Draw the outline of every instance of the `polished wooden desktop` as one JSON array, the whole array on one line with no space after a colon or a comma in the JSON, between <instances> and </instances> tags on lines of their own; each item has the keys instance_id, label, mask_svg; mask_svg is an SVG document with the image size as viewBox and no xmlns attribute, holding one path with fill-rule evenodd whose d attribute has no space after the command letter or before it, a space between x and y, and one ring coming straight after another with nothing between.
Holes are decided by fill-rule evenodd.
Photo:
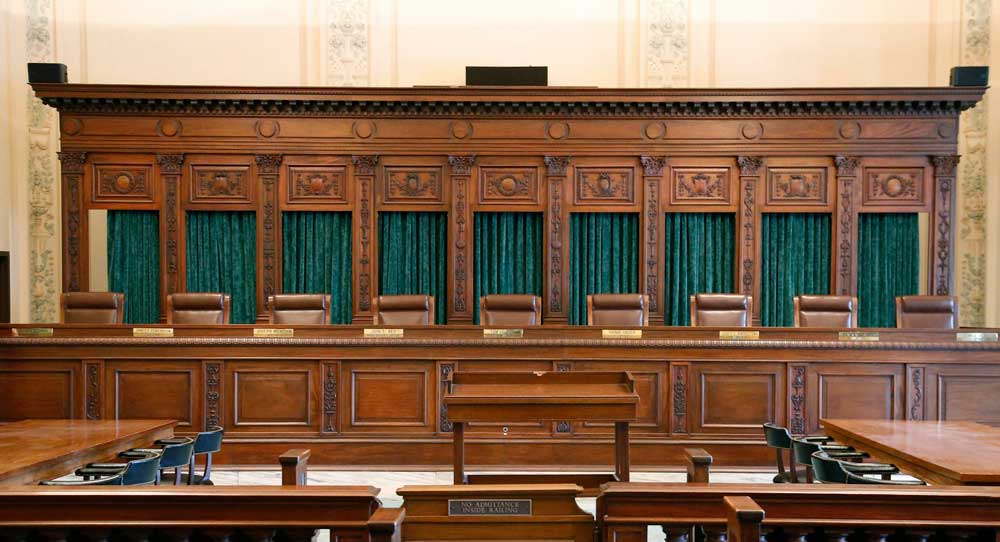
<instances>
[{"instance_id":1,"label":"polished wooden desktop","mask_svg":"<svg viewBox=\"0 0 1000 542\"><path fill-rule=\"evenodd\" d=\"M136 447L148 447L156 440L173 436L174 420L101 420L67 419L63 420L27 420L0 425L0 484L5 485L35 484L39 481L62 476L87 463L113 458L121 451Z\"/></svg>"},{"instance_id":2,"label":"polished wooden desktop","mask_svg":"<svg viewBox=\"0 0 1000 542\"><path fill-rule=\"evenodd\" d=\"M869 453L875 460L897 465L902 471L934 484L953 485L1000 485L1000 429L975 422L939 421L826 419L820 421L826 433L838 441Z\"/></svg>"},{"instance_id":3,"label":"polished wooden desktop","mask_svg":"<svg viewBox=\"0 0 1000 542\"><path fill-rule=\"evenodd\" d=\"M584 488L596 489L602 483L609 481L628 481L630 468L629 424L637 419L639 398L635 392L635 381L628 372L537 372L458 372L453 374L449 389L443 399L448 421L452 424L454 444L454 483L461 484L478 481L465 475L465 427L472 423L501 424L503 435L508 433L510 423L539 425L543 422L605 424L610 423L614 426L615 465L614 476L598 481L592 475L581 482ZM518 478L553 482L553 478L540 475L480 476L481 483L512 483Z\"/></svg>"}]
</instances>

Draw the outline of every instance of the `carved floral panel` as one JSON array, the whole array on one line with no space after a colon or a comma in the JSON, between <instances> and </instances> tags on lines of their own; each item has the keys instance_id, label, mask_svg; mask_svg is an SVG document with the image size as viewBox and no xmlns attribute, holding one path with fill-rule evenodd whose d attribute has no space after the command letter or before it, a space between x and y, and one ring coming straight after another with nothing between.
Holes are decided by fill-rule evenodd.
<instances>
[{"instance_id":1,"label":"carved floral panel","mask_svg":"<svg viewBox=\"0 0 1000 542\"><path fill-rule=\"evenodd\" d=\"M530 167L521 168L480 166L479 203L522 204L539 204L539 198L536 168Z\"/></svg>"},{"instance_id":2,"label":"carved floral panel","mask_svg":"<svg viewBox=\"0 0 1000 542\"><path fill-rule=\"evenodd\" d=\"M863 205L894 206L902 206L923 205L925 201L924 188L924 169L919 168L866 168L863 195Z\"/></svg>"},{"instance_id":3,"label":"carved floral panel","mask_svg":"<svg viewBox=\"0 0 1000 542\"><path fill-rule=\"evenodd\" d=\"M730 179L730 168L706 168L700 167L692 168L678 167L671 170L670 198L670 204L719 205L727 205L731 204Z\"/></svg>"},{"instance_id":4,"label":"carved floral panel","mask_svg":"<svg viewBox=\"0 0 1000 542\"><path fill-rule=\"evenodd\" d=\"M192 179L191 202L196 203L252 203L253 197L249 177L249 168L245 166L192 166Z\"/></svg>"},{"instance_id":5,"label":"carved floral panel","mask_svg":"<svg viewBox=\"0 0 1000 542\"><path fill-rule=\"evenodd\" d=\"M288 166L287 203L347 203L346 182L346 168L342 166Z\"/></svg>"},{"instance_id":6,"label":"carved floral panel","mask_svg":"<svg viewBox=\"0 0 1000 542\"><path fill-rule=\"evenodd\" d=\"M147 166L125 165L101 165L95 165L92 190L92 201L97 202L154 202L154 191L151 183L152 179L151 167Z\"/></svg>"},{"instance_id":7,"label":"carved floral panel","mask_svg":"<svg viewBox=\"0 0 1000 542\"><path fill-rule=\"evenodd\" d=\"M576 167L575 172L574 198L576 204L614 205L635 203L635 192L633 168Z\"/></svg>"},{"instance_id":8,"label":"carved floral panel","mask_svg":"<svg viewBox=\"0 0 1000 542\"><path fill-rule=\"evenodd\" d=\"M826 168L769 168L768 173L766 191L766 205L809 205L826 206L828 202L827 173Z\"/></svg>"},{"instance_id":9,"label":"carved floral panel","mask_svg":"<svg viewBox=\"0 0 1000 542\"><path fill-rule=\"evenodd\" d=\"M442 171L440 167L394 167L390 166L385 168L383 192L383 202L388 203L443 203Z\"/></svg>"}]
</instances>

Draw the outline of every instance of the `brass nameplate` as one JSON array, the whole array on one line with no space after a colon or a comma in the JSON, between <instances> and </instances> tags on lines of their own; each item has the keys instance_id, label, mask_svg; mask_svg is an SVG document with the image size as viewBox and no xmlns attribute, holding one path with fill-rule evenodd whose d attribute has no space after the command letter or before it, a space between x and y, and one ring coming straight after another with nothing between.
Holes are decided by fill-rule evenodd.
<instances>
[{"instance_id":1,"label":"brass nameplate","mask_svg":"<svg viewBox=\"0 0 1000 542\"><path fill-rule=\"evenodd\" d=\"M841 341L879 341L880 337L879 332L849 331L851 332L838 332L838 339Z\"/></svg>"},{"instance_id":2,"label":"brass nameplate","mask_svg":"<svg viewBox=\"0 0 1000 542\"><path fill-rule=\"evenodd\" d=\"M54 333L54 328L12 328L13 336L18 337L52 337Z\"/></svg>"},{"instance_id":3,"label":"brass nameplate","mask_svg":"<svg viewBox=\"0 0 1000 542\"><path fill-rule=\"evenodd\" d=\"M642 339L642 330L616 329L604 329L602 332L602 338L607 339Z\"/></svg>"},{"instance_id":4,"label":"brass nameplate","mask_svg":"<svg viewBox=\"0 0 1000 542\"><path fill-rule=\"evenodd\" d=\"M524 329L483 329L483 338L522 338L524 334Z\"/></svg>"},{"instance_id":5,"label":"brass nameplate","mask_svg":"<svg viewBox=\"0 0 1000 542\"><path fill-rule=\"evenodd\" d=\"M364 328L364 337L369 338L402 338L404 335L404 329L398 328Z\"/></svg>"},{"instance_id":6,"label":"brass nameplate","mask_svg":"<svg viewBox=\"0 0 1000 542\"><path fill-rule=\"evenodd\" d=\"M532 516L532 501L528 499L448 499L448 516Z\"/></svg>"},{"instance_id":7,"label":"brass nameplate","mask_svg":"<svg viewBox=\"0 0 1000 542\"><path fill-rule=\"evenodd\" d=\"M174 328L146 328L138 327L133 329L133 337L156 337L165 338L174 336Z\"/></svg>"},{"instance_id":8,"label":"brass nameplate","mask_svg":"<svg viewBox=\"0 0 1000 542\"><path fill-rule=\"evenodd\" d=\"M719 339L726 340L759 340L759 331L719 331Z\"/></svg>"},{"instance_id":9,"label":"brass nameplate","mask_svg":"<svg viewBox=\"0 0 1000 542\"><path fill-rule=\"evenodd\" d=\"M961 332L956 334L956 340L962 342L998 342L998 332Z\"/></svg>"},{"instance_id":10,"label":"brass nameplate","mask_svg":"<svg viewBox=\"0 0 1000 542\"><path fill-rule=\"evenodd\" d=\"M294 337L294 329L288 328L282 328L278 329L274 328L255 328L253 331L253 337Z\"/></svg>"}]
</instances>

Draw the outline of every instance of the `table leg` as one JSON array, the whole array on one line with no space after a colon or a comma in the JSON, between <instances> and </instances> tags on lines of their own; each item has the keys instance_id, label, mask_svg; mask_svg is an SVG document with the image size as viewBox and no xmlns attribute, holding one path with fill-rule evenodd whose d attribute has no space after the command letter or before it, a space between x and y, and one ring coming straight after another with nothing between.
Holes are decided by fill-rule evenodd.
<instances>
[{"instance_id":1,"label":"table leg","mask_svg":"<svg viewBox=\"0 0 1000 542\"><path fill-rule=\"evenodd\" d=\"M464 471L465 456L464 451L464 422L453 422L453 442L454 484L458 485L466 483Z\"/></svg>"},{"instance_id":2,"label":"table leg","mask_svg":"<svg viewBox=\"0 0 1000 542\"><path fill-rule=\"evenodd\" d=\"M615 423L615 446L616 466L615 473L618 481L625 482L629 482L630 462L629 423L620 421Z\"/></svg>"}]
</instances>

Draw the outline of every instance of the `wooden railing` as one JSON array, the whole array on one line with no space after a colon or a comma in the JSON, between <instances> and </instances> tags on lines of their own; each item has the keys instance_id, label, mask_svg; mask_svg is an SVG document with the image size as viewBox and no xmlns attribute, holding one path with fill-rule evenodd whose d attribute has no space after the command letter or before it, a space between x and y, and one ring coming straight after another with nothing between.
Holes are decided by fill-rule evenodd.
<instances>
[{"instance_id":1,"label":"wooden railing","mask_svg":"<svg viewBox=\"0 0 1000 542\"><path fill-rule=\"evenodd\" d=\"M597 502L597 518L603 542L646 542L649 526L661 526L670 542L685 542L703 538L708 542L861 542L962 542L995 541L1000 524L1000 488L930 487L893 488L874 486L823 485L774 486L759 484L689 484L611 483L604 486ZM759 534L751 527L755 521Z\"/></svg>"}]
</instances>

